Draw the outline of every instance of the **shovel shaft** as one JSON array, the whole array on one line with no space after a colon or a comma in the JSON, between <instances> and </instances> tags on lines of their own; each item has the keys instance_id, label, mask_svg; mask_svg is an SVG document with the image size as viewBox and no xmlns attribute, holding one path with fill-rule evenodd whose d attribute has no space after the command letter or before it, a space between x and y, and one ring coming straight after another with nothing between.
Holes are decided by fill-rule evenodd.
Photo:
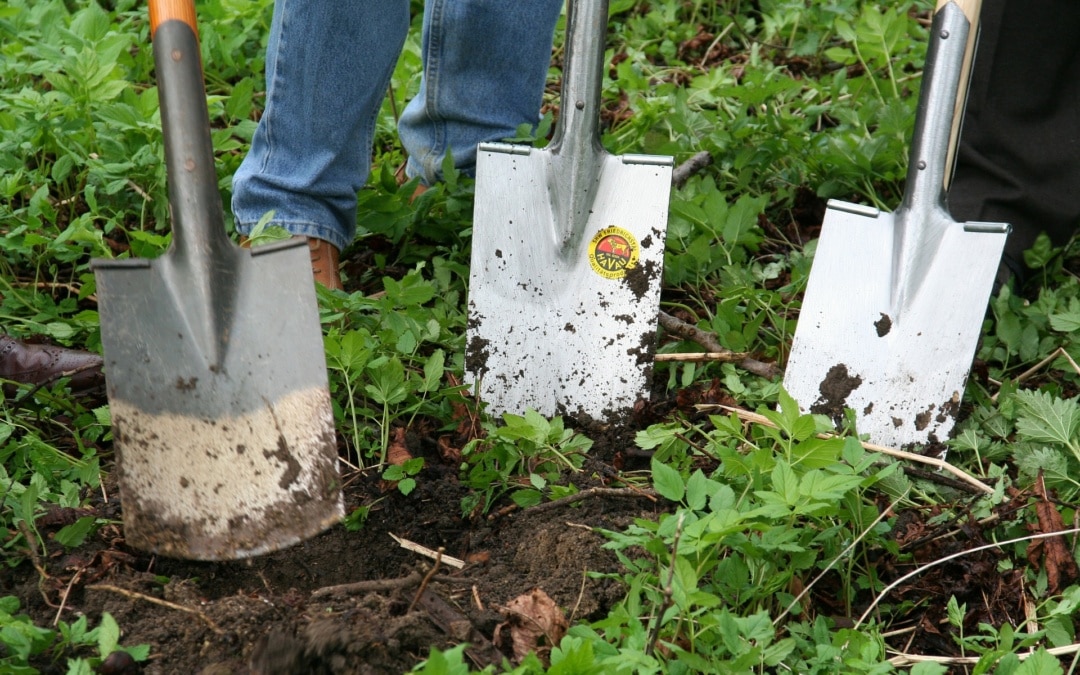
<instances>
[{"instance_id":1,"label":"shovel shaft","mask_svg":"<svg viewBox=\"0 0 1080 675\"><path fill-rule=\"evenodd\" d=\"M945 192L966 99L967 83L977 27L966 12L979 9L980 2L969 3L963 8L953 0L939 4L931 29L911 148L907 177L908 187L902 208L920 214L944 208Z\"/></svg>"},{"instance_id":2,"label":"shovel shaft","mask_svg":"<svg viewBox=\"0 0 1080 675\"><path fill-rule=\"evenodd\" d=\"M174 251L179 258L191 263L193 273L209 275L213 268L213 254L232 246L225 232L223 211L217 183L193 1L189 0L152 0L150 6L153 47L159 91L159 99L169 181L169 199L171 209Z\"/></svg>"},{"instance_id":3,"label":"shovel shaft","mask_svg":"<svg viewBox=\"0 0 1080 675\"><path fill-rule=\"evenodd\" d=\"M602 75L602 66L609 0L570 0L568 4L567 31L559 118L550 148L552 170L548 179L554 226L553 238L564 256L571 256L580 243L589 213L592 209L604 159L607 155L600 142L598 130Z\"/></svg>"},{"instance_id":4,"label":"shovel shaft","mask_svg":"<svg viewBox=\"0 0 1080 675\"><path fill-rule=\"evenodd\" d=\"M567 31L559 118L553 140L553 151L557 152L563 144L577 150L601 149L598 132L602 76L602 67L608 10L608 0L570 0L568 4Z\"/></svg>"}]
</instances>

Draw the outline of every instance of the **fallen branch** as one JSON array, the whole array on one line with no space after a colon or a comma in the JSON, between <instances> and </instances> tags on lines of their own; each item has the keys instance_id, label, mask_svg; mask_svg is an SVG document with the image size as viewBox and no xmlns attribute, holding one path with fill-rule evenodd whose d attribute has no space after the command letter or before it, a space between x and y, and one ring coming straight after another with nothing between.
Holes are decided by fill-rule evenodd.
<instances>
[{"instance_id":1,"label":"fallen branch","mask_svg":"<svg viewBox=\"0 0 1080 675\"><path fill-rule=\"evenodd\" d=\"M201 611L138 592L107 584L96 584L85 587L89 590L97 590L113 592L135 600L140 600L175 610L195 615L206 623L210 629L218 635L226 635L225 631L219 627L216 623Z\"/></svg>"},{"instance_id":2,"label":"fallen branch","mask_svg":"<svg viewBox=\"0 0 1080 675\"><path fill-rule=\"evenodd\" d=\"M668 332L679 337L695 342L711 353L736 354L720 345L714 335L660 310L659 315L659 324ZM774 379L782 373L776 365L765 363L746 356L733 362L739 367L753 374L769 379Z\"/></svg>"},{"instance_id":3,"label":"fallen branch","mask_svg":"<svg viewBox=\"0 0 1080 675\"><path fill-rule=\"evenodd\" d=\"M590 498L601 497L630 498L644 498L656 502L656 493L651 490L640 490L629 488L613 488L595 487L529 508L524 512L531 515L558 508Z\"/></svg>"},{"instance_id":4,"label":"fallen branch","mask_svg":"<svg viewBox=\"0 0 1080 675\"><path fill-rule=\"evenodd\" d=\"M391 579L379 579L354 582L320 588L312 592L310 598L314 600L320 600L328 597L339 596L357 595L367 593L381 593L404 589L420 584L424 578L419 572L415 571L405 576ZM442 583L471 584L472 580L465 578L446 575L434 575L431 580Z\"/></svg>"},{"instance_id":5,"label":"fallen branch","mask_svg":"<svg viewBox=\"0 0 1080 675\"><path fill-rule=\"evenodd\" d=\"M672 186L676 189L680 188L687 182L689 178L703 169L707 166L712 163L713 159L711 155L708 151L702 151L695 154L672 170Z\"/></svg>"},{"instance_id":6,"label":"fallen branch","mask_svg":"<svg viewBox=\"0 0 1080 675\"><path fill-rule=\"evenodd\" d=\"M993 489L973 476L953 465L943 460L866 442L859 441L864 449L896 458L930 465L953 474L963 481L973 486L985 494L993 494ZM695 406L698 410L719 409L734 413L742 420L769 427L776 428L775 424L770 420L762 415L738 408L719 404L700 404ZM836 434L823 433L816 436L823 439L838 438Z\"/></svg>"}]
</instances>

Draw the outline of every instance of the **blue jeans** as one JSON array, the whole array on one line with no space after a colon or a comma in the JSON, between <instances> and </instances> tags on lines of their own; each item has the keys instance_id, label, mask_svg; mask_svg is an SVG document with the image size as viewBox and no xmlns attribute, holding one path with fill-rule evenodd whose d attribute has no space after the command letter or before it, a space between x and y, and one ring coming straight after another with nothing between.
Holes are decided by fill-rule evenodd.
<instances>
[{"instance_id":1,"label":"blue jeans","mask_svg":"<svg viewBox=\"0 0 1080 675\"><path fill-rule=\"evenodd\" d=\"M266 63L267 99L251 148L233 179L233 210L238 231L246 235L267 211L275 211L272 222L295 234L324 239L343 250L355 235L356 194L368 181L375 122L409 27L409 0L276 0ZM426 0L423 28L423 72L419 93L408 105L400 118L399 135L408 156L407 173L428 185L439 180L443 158L450 152L458 169L471 174L477 143L512 137L520 124L538 122L554 30L563 0Z\"/></svg>"}]
</instances>

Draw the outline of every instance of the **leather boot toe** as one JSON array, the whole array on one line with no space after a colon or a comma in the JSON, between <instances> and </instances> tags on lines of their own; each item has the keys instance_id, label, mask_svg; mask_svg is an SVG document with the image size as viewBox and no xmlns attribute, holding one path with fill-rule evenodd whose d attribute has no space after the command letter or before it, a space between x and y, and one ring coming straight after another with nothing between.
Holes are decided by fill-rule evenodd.
<instances>
[{"instance_id":1,"label":"leather boot toe","mask_svg":"<svg viewBox=\"0 0 1080 675\"><path fill-rule=\"evenodd\" d=\"M42 385L63 377L70 377L70 387L75 394L103 384L104 378L102 370L103 358L96 354L49 345L27 344L5 335L0 335L0 379L12 381L21 384Z\"/></svg>"},{"instance_id":2,"label":"leather boot toe","mask_svg":"<svg viewBox=\"0 0 1080 675\"><path fill-rule=\"evenodd\" d=\"M328 241L308 236L307 241L309 249L313 274L315 281L333 290L344 290L339 271L339 250Z\"/></svg>"}]
</instances>

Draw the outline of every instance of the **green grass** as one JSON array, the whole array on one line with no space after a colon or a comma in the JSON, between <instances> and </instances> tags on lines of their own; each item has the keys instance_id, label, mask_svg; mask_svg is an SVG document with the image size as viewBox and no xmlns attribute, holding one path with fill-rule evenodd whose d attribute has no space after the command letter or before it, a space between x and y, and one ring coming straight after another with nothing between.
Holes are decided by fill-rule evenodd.
<instances>
[{"instance_id":1,"label":"green grass","mask_svg":"<svg viewBox=\"0 0 1080 675\"><path fill-rule=\"evenodd\" d=\"M882 634L926 609L895 600L855 627L803 604L799 588L826 583L845 617L885 588L875 562L883 557L913 562L895 541L898 512L927 513L938 523L997 518L980 527L988 539L1009 540L1039 529L1037 487L1044 484L1063 523L1072 523L1080 490L1079 295L1074 254L1040 241L1025 259L1038 279L1025 296L1006 288L992 301L977 359L980 366L965 395L971 412L950 443L949 461L995 485L993 494L973 496L907 474L895 461L866 451L851 437L821 440L822 420L772 411L783 394L778 385L729 365L659 365L656 376L670 391L715 385L773 423L748 425L718 411L701 421L673 417L638 433L638 446L655 454L647 481L674 505L671 513L605 536L622 563L625 598L600 622L575 625L552 653L550 667L530 656L515 673L697 672L895 673ZM784 363L815 244L797 240L794 223L813 200L836 197L895 208L899 200L926 36L927 3L804 2L799 0L649 2L614 0L608 45L615 78L604 81L605 145L612 152L667 153L680 161L707 150L715 161L672 195L663 297L666 310L693 317L725 347ZM14 336L45 335L62 344L101 350L90 257L158 255L169 242L162 142L144 6L131 0L84 4L52 0L8 0L0 9L0 324ZM319 293L336 419L353 462L364 467L383 463L394 430L424 421L430 429L456 425L462 375L472 183L455 175L411 204L412 185L398 187L393 174L403 159L393 118L419 85L419 20L417 16L377 126L375 172L360 198L357 250L369 256L370 267L350 284L366 293ZM0 515L6 564L17 566L42 545L35 522L48 508L81 506L111 460L108 409L87 410L60 385L35 391L23 388L0 409ZM263 55L272 7L270 0L205 0L198 7L219 180L225 204L263 101ZM461 508L475 513L512 499L522 507L569 494L591 440L555 421L529 415L482 421L486 434L465 452L461 478L475 491ZM948 597L946 637L975 660L968 672L1057 673L1064 667L1043 651L1021 663L1030 650L1073 643L1080 586L1052 587L1044 565L1028 563L1028 543L1003 547L997 572L1017 573L1030 594L1035 619L965 624L965 604ZM51 654L79 673L117 646L110 627L39 628L0 598L0 664L27 673L30 652ZM433 654L420 673L469 673L460 648ZM58 541L76 547L99 522L66 527ZM420 469L414 464L387 473L407 493ZM946 672L939 664L923 663L910 672ZM688 346L670 340L662 352Z\"/></svg>"}]
</instances>

